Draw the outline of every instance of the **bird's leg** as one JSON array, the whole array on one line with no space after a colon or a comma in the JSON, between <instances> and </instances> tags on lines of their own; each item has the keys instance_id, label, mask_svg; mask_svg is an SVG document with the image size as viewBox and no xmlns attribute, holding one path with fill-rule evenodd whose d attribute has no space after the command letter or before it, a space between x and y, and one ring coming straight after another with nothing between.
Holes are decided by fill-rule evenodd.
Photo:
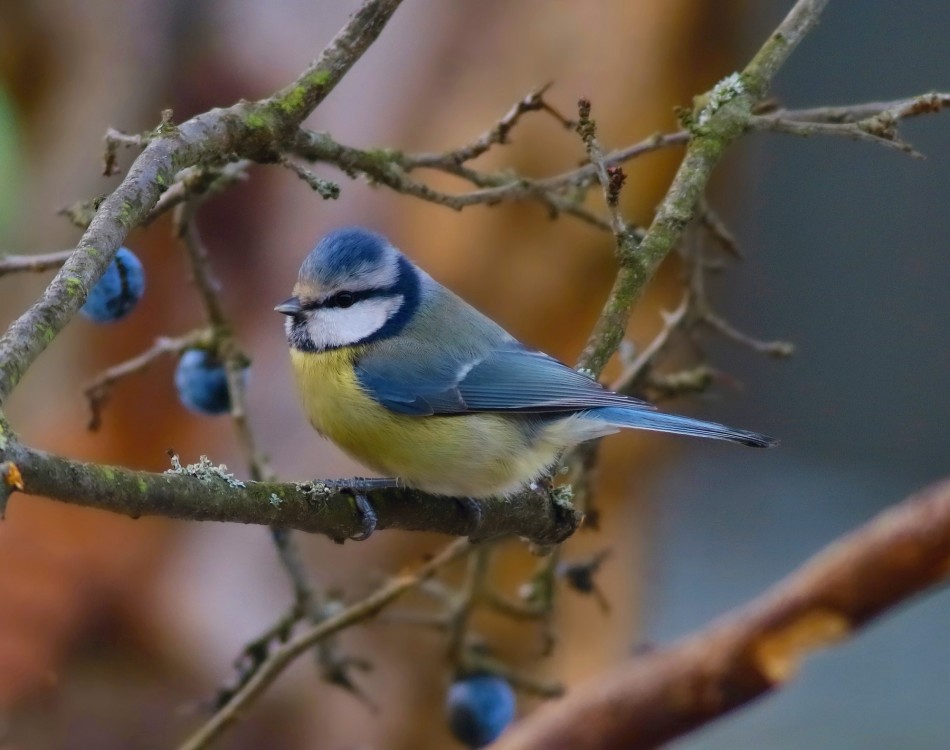
<instances>
[{"instance_id":1,"label":"bird's leg","mask_svg":"<svg viewBox=\"0 0 950 750\"><path fill-rule=\"evenodd\" d=\"M353 495L356 509L360 523L360 532L349 538L354 541L363 541L369 538L375 530L378 522L378 516L375 509L368 499L365 494L356 491Z\"/></svg>"},{"instance_id":2,"label":"bird's leg","mask_svg":"<svg viewBox=\"0 0 950 750\"><path fill-rule=\"evenodd\" d=\"M470 541L475 542L480 541L477 535L482 523L483 518L483 514L481 506L479 502L473 498L469 497L456 497L454 499L469 520L469 529L468 534Z\"/></svg>"},{"instance_id":3,"label":"bird's leg","mask_svg":"<svg viewBox=\"0 0 950 750\"><path fill-rule=\"evenodd\" d=\"M378 514L366 495L370 492L376 490L393 488L399 486L397 478L354 478L341 483L340 491L345 492L353 497L354 506L359 519L360 531L349 538L355 541L364 541L372 535L378 525Z\"/></svg>"},{"instance_id":4,"label":"bird's leg","mask_svg":"<svg viewBox=\"0 0 950 750\"><path fill-rule=\"evenodd\" d=\"M399 486L398 480L392 477L378 478L362 478L358 477L353 479L351 486L353 492L356 509L360 520L361 532L350 538L355 541L364 541L372 535L378 525L378 514L368 498L366 493L374 490L395 488Z\"/></svg>"},{"instance_id":5,"label":"bird's leg","mask_svg":"<svg viewBox=\"0 0 950 750\"><path fill-rule=\"evenodd\" d=\"M356 492L366 493L372 491L384 489L394 489L402 486L398 478L392 477L378 477L374 478L360 477L356 477L346 481L346 484Z\"/></svg>"}]
</instances>

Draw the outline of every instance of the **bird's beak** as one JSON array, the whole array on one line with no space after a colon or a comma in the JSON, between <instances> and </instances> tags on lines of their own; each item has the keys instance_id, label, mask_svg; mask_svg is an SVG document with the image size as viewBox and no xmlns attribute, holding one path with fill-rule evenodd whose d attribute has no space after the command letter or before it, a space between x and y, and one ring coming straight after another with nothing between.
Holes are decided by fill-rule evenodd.
<instances>
[{"instance_id":1,"label":"bird's beak","mask_svg":"<svg viewBox=\"0 0 950 750\"><path fill-rule=\"evenodd\" d=\"M292 296L275 307L274 310L282 314L290 316L298 315L304 311L298 297Z\"/></svg>"}]
</instances>

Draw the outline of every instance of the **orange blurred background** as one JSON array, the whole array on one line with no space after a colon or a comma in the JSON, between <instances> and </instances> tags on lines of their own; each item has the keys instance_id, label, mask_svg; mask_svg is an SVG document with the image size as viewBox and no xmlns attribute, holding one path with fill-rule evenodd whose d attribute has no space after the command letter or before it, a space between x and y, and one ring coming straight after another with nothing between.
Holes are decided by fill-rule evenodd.
<instances>
[{"instance_id":1,"label":"orange blurred background","mask_svg":"<svg viewBox=\"0 0 950 750\"><path fill-rule=\"evenodd\" d=\"M14 747L167 747L181 740L202 717L199 703L230 678L232 657L290 604L290 590L264 528L127 519L16 495L0 528L0 704ZM554 80L549 98L570 117L580 96L591 98L603 143L613 148L677 126L672 111L741 65L759 37L744 36L747 3L670 0L526 3L407 0L379 40L309 121L349 145L436 151L471 141L529 90ZM0 188L0 251L41 252L73 246L78 232L53 214L64 205L110 191L117 181L101 177L102 134L109 125L132 133L153 127L166 106L179 121L210 107L265 96L291 79L315 56L358 4L353 1L298 2L90 0L79 5L27 0L0 6L0 127L7 142L5 189ZM535 204L475 207L459 213L365 185L318 166L319 175L341 181L341 199L324 203L289 171L255 166L249 181L208 202L198 216L224 290L224 302L253 361L249 390L252 425L281 478L348 476L361 471L313 433L299 411L290 378L281 321L271 308L288 294L303 255L330 228L357 222L383 232L424 268L523 339L569 362L576 359L615 272L611 238L568 218L553 221ZM127 239L146 266L147 293L139 309L122 323L104 329L77 317L35 365L9 405L10 420L30 444L76 457L162 471L169 446L191 461L202 452L244 474L229 420L193 416L177 404L167 360L118 386L98 434L87 433L82 385L98 372L145 349L156 336L185 334L203 320L167 219ZM372 660L375 669L360 680L381 710L375 715L349 694L321 683L303 659L219 746L225 748L435 748L450 743L440 712L447 676L443 642L428 632L376 624L345 634L344 648ZM614 552L599 581L613 608L605 617L592 600L567 593L558 601L558 649L540 660L537 629L491 618L479 624L500 655L527 670L572 684L617 662L644 638L641 607L650 524L645 500L656 476L674 464L678 442L626 435L606 442L601 472L602 529L578 534L566 547L570 558L609 546ZM445 542L434 536L385 532L365 543L337 546L322 538L302 538L309 566L319 584L343 589L352 601L386 575ZM493 150L479 165L542 175L571 168L584 156L578 137L539 113L517 126L510 145ZM664 191L680 153L672 150L631 163L623 207L629 219L645 224ZM681 297L675 262L667 267L638 306L629 337L642 346L660 327L659 309L673 309ZM40 293L46 277L0 278L0 325L12 319ZM745 396L726 391L717 418L768 432L783 428L747 405L743 421L728 414ZM506 554L496 576L509 591L530 574L534 561L516 550ZM729 350L716 352L717 368L755 370ZM743 321L757 327L756 310L745 309ZM715 459L729 467L730 453L716 450Z\"/></svg>"}]
</instances>

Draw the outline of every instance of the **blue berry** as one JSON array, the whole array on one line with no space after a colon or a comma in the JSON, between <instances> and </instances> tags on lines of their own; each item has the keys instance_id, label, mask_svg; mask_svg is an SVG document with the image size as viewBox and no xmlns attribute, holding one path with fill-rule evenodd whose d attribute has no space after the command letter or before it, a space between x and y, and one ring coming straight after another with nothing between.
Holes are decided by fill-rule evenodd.
<instances>
[{"instance_id":1,"label":"blue berry","mask_svg":"<svg viewBox=\"0 0 950 750\"><path fill-rule=\"evenodd\" d=\"M185 406L192 410L203 414L214 415L230 412L230 399L225 368L221 362L211 353L202 349L188 349L182 355L175 370L174 380L180 399Z\"/></svg>"},{"instance_id":2,"label":"blue berry","mask_svg":"<svg viewBox=\"0 0 950 750\"><path fill-rule=\"evenodd\" d=\"M81 312L90 319L99 323L115 322L127 315L137 304L144 292L145 280L143 266L134 253L125 247L120 247L111 263L96 285L90 292Z\"/></svg>"},{"instance_id":3,"label":"blue berry","mask_svg":"<svg viewBox=\"0 0 950 750\"><path fill-rule=\"evenodd\" d=\"M493 675L481 674L462 678L452 684L447 694L446 709L451 731L455 737L470 748L480 748L492 743L515 718L515 697L508 681Z\"/></svg>"}]
</instances>

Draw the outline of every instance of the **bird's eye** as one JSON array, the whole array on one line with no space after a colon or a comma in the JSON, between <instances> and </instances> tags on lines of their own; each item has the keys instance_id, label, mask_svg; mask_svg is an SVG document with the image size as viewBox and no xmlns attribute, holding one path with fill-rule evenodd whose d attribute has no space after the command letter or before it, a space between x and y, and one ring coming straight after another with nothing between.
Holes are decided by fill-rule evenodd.
<instances>
[{"instance_id":1,"label":"bird's eye","mask_svg":"<svg viewBox=\"0 0 950 750\"><path fill-rule=\"evenodd\" d=\"M354 304L355 300L354 294L350 292L345 291L335 294L331 300L332 307L348 308Z\"/></svg>"}]
</instances>

